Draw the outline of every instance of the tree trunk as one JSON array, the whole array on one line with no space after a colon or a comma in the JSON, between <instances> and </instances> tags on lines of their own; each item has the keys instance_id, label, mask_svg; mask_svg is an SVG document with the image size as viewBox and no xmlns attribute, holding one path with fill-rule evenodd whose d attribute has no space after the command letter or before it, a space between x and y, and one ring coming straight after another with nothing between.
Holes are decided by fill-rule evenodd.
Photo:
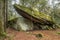
<instances>
[{"instance_id":1,"label":"tree trunk","mask_svg":"<svg viewBox=\"0 0 60 40\"><path fill-rule=\"evenodd\" d=\"M4 35L5 31L6 23L6 15L5 4L6 6L5 0L0 0L0 35Z\"/></svg>"}]
</instances>

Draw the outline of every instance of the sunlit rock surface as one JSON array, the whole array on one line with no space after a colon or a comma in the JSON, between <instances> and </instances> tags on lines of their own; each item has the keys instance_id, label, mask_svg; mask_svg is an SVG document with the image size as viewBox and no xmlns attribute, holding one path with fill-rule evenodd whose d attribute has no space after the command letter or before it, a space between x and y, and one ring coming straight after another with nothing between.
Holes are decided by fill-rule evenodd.
<instances>
[{"instance_id":1,"label":"sunlit rock surface","mask_svg":"<svg viewBox=\"0 0 60 40\"><path fill-rule=\"evenodd\" d=\"M22 17L16 17L18 18L14 18L8 22L11 22L9 23L10 27L15 29L16 30L20 30L18 31L22 30L26 31L29 30L33 30L33 22L29 20Z\"/></svg>"},{"instance_id":2,"label":"sunlit rock surface","mask_svg":"<svg viewBox=\"0 0 60 40\"><path fill-rule=\"evenodd\" d=\"M32 30L33 29L33 25L32 21L29 20L22 17L20 17L17 21L17 26L18 24L21 29L26 31L27 30Z\"/></svg>"}]
</instances>

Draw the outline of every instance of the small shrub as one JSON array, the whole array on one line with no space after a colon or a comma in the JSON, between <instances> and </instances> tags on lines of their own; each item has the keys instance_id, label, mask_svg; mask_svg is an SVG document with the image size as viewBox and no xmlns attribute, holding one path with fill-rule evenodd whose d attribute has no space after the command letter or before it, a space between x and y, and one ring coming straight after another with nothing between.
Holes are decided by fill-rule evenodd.
<instances>
[{"instance_id":1,"label":"small shrub","mask_svg":"<svg viewBox=\"0 0 60 40\"><path fill-rule=\"evenodd\" d=\"M36 37L39 38L43 37L42 34L35 34Z\"/></svg>"}]
</instances>

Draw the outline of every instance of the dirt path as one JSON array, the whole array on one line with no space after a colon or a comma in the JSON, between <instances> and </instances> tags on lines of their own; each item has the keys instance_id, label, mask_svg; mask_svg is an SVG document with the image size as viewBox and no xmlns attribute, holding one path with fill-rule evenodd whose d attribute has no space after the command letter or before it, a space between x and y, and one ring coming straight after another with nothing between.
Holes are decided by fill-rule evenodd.
<instances>
[{"instance_id":1,"label":"dirt path","mask_svg":"<svg viewBox=\"0 0 60 40\"><path fill-rule=\"evenodd\" d=\"M7 29L8 31L7 32L9 35L10 36L9 39L7 38L4 40L60 40L60 35L57 34L57 32L60 32L60 29L53 31L55 30L49 30L51 31L47 30L38 30L26 32L22 32L16 31L12 29ZM32 34L42 34L44 36L42 38L38 38L34 35Z\"/></svg>"},{"instance_id":2,"label":"dirt path","mask_svg":"<svg viewBox=\"0 0 60 40\"><path fill-rule=\"evenodd\" d=\"M41 33L43 36L44 37L39 40L60 40L60 35L57 34L57 31L52 31L44 30L46 31L42 30L44 31L37 31L32 33Z\"/></svg>"}]
</instances>

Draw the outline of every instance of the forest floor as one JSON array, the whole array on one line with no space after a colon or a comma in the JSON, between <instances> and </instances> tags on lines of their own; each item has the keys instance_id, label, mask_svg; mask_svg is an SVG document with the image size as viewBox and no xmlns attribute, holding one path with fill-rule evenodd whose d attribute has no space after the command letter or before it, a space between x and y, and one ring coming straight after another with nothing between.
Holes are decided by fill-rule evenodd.
<instances>
[{"instance_id":1,"label":"forest floor","mask_svg":"<svg viewBox=\"0 0 60 40\"><path fill-rule=\"evenodd\" d=\"M36 30L24 32L25 31L18 31L8 28L7 30L8 36L9 36L11 37L7 37L6 39L3 40L60 40L60 29L52 30ZM42 37L35 37L37 36L33 34L42 34Z\"/></svg>"}]
</instances>

